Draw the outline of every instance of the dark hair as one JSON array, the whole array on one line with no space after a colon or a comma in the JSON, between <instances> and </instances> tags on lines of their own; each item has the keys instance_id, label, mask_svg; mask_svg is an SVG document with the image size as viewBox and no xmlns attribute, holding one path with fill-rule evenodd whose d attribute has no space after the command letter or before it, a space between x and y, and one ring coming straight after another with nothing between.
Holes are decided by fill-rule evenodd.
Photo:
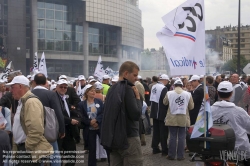
<instances>
[{"instance_id":1,"label":"dark hair","mask_svg":"<svg viewBox=\"0 0 250 166\"><path fill-rule=\"evenodd\" d=\"M214 80L215 79L211 76L207 76L206 79L206 81L210 84L212 84Z\"/></svg>"},{"instance_id":2,"label":"dark hair","mask_svg":"<svg viewBox=\"0 0 250 166\"><path fill-rule=\"evenodd\" d=\"M37 86L38 85L45 85L47 80L44 74L40 73L38 74L36 74L34 78L34 80Z\"/></svg>"},{"instance_id":3,"label":"dark hair","mask_svg":"<svg viewBox=\"0 0 250 166\"><path fill-rule=\"evenodd\" d=\"M131 61L128 61L124 62L121 66L119 70L119 76L123 76L122 75L125 71L129 71L127 72L132 73L134 69L140 70L138 66L138 65Z\"/></svg>"},{"instance_id":4,"label":"dark hair","mask_svg":"<svg viewBox=\"0 0 250 166\"><path fill-rule=\"evenodd\" d=\"M179 84L174 84L175 87L181 87L182 89L183 85Z\"/></svg>"},{"instance_id":5,"label":"dark hair","mask_svg":"<svg viewBox=\"0 0 250 166\"><path fill-rule=\"evenodd\" d=\"M230 96L233 92L219 92L218 90L218 96L221 98L229 98Z\"/></svg>"},{"instance_id":6,"label":"dark hair","mask_svg":"<svg viewBox=\"0 0 250 166\"><path fill-rule=\"evenodd\" d=\"M250 85L250 76L247 80L247 84Z\"/></svg>"},{"instance_id":7,"label":"dark hair","mask_svg":"<svg viewBox=\"0 0 250 166\"><path fill-rule=\"evenodd\" d=\"M156 82L158 81L158 77L157 76L153 76L152 79L155 83Z\"/></svg>"},{"instance_id":8,"label":"dark hair","mask_svg":"<svg viewBox=\"0 0 250 166\"><path fill-rule=\"evenodd\" d=\"M241 80L245 80L247 77L247 75L243 74Z\"/></svg>"}]
</instances>

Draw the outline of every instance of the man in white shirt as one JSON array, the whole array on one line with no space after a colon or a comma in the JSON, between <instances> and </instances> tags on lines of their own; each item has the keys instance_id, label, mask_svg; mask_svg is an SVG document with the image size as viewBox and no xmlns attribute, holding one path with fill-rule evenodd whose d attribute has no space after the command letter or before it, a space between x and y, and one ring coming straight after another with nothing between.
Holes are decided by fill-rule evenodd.
<instances>
[{"instance_id":1,"label":"man in white shirt","mask_svg":"<svg viewBox=\"0 0 250 166\"><path fill-rule=\"evenodd\" d=\"M211 106L212 117L214 121L214 123L225 124L229 125L234 131L236 136L235 149L237 151L242 151L246 152L246 156L242 156L242 157L247 159L248 160L244 161L245 166L249 166L250 164L250 145L249 140L247 134L250 134L250 117L246 112L245 110L240 107L236 106L234 103L230 102L230 99L233 93L233 88L234 90L232 83L226 81L222 81L219 85L217 89L218 91L218 95L221 100L222 101L218 101Z\"/></svg>"}]
</instances>

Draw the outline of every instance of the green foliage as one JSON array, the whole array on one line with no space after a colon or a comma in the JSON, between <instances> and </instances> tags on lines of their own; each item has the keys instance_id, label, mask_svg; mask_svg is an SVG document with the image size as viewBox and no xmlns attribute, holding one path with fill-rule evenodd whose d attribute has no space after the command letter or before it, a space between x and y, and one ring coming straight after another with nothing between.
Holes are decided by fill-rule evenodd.
<instances>
[{"instance_id":1,"label":"green foliage","mask_svg":"<svg viewBox=\"0 0 250 166\"><path fill-rule=\"evenodd\" d=\"M233 59L232 59L228 61L222 66L222 70L226 71L230 71L235 72L237 71L237 57L235 56L234 55ZM250 61L248 60L246 60L245 56L242 56L241 54L240 59L240 65L241 71Z\"/></svg>"}]
</instances>

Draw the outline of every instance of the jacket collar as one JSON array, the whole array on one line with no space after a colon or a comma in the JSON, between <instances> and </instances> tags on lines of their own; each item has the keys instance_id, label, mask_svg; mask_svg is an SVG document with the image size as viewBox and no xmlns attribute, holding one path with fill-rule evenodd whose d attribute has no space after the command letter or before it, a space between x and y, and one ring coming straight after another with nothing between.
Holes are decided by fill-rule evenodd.
<instances>
[{"instance_id":1,"label":"jacket collar","mask_svg":"<svg viewBox=\"0 0 250 166\"><path fill-rule=\"evenodd\" d=\"M30 90L28 90L21 98L21 99L25 99L26 98L32 94Z\"/></svg>"}]
</instances>

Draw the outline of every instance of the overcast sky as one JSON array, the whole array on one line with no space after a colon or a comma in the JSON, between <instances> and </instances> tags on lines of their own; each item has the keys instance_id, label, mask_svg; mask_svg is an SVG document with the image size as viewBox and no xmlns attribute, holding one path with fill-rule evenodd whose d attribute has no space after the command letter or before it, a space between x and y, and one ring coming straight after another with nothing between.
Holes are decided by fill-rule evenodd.
<instances>
[{"instance_id":1,"label":"overcast sky","mask_svg":"<svg viewBox=\"0 0 250 166\"><path fill-rule=\"evenodd\" d=\"M160 43L156 37L156 32L160 30L164 26L163 22L161 18L163 16L184 2L186 0L139 0L139 7L142 12L142 25L144 29L144 48L157 48L161 47ZM238 25L238 4L239 0L205 0L205 22L206 30L215 29L217 25L222 27L226 25L230 25L234 26ZM250 25L250 0L241 0L241 23L244 25Z\"/></svg>"}]
</instances>

